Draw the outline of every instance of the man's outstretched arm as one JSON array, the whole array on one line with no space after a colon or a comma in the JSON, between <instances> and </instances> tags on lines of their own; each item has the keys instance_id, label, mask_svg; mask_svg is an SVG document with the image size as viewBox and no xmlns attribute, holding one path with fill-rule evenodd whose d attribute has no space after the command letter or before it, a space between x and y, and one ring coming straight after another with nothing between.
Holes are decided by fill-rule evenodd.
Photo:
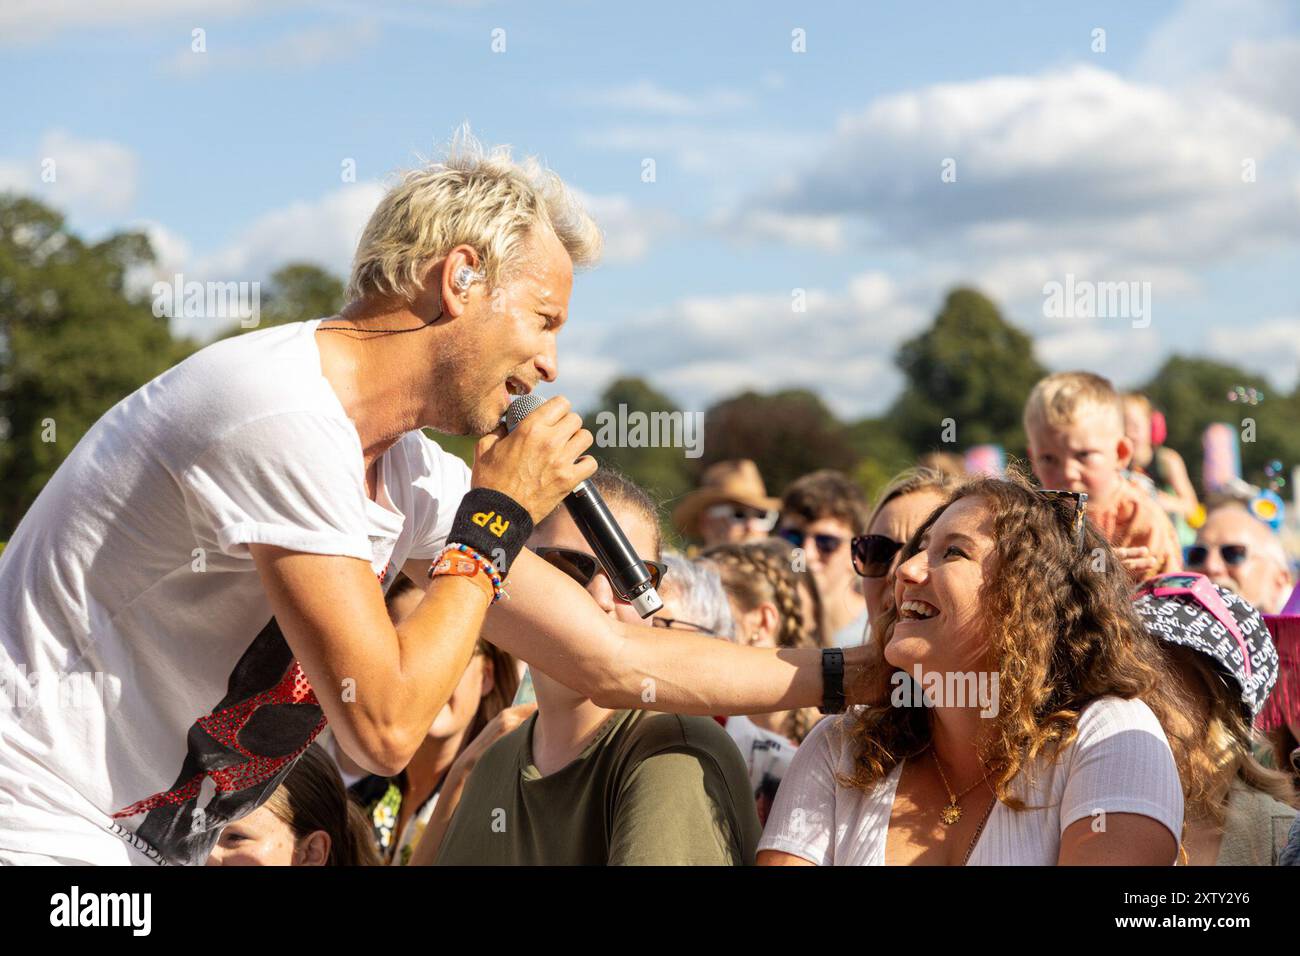
<instances>
[{"instance_id":1,"label":"man's outstretched arm","mask_svg":"<svg viewBox=\"0 0 1300 956\"><path fill-rule=\"evenodd\" d=\"M484 619L483 637L605 707L653 709L658 711L703 715L763 713L819 705L822 699L821 653L819 649L764 649L743 647L715 638L641 625L624 625L605 615L585 591L563 573L525 549L514 564L507 587L509 597L493 606ZM845 688L853 687L869 650L853 647L845 652Z\"/></svg>"}]
</instances>

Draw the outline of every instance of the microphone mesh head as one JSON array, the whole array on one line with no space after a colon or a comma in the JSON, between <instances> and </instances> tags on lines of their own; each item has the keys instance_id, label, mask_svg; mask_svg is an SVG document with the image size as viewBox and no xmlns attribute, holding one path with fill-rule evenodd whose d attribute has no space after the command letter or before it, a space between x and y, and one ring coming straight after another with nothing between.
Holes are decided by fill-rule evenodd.
<instances>
[{"instance_id":1,"label":"microphone mesh head","mask_svg":"<svg viewBox=\"0 0 1300 956\"><path fill-rule=\"evenodd\" d=\"M518 425L521 420L545 402L535 392L516 398L510 405L505 415L505 421L508 432L512 432Z\"/></svg>"}]
</instances>

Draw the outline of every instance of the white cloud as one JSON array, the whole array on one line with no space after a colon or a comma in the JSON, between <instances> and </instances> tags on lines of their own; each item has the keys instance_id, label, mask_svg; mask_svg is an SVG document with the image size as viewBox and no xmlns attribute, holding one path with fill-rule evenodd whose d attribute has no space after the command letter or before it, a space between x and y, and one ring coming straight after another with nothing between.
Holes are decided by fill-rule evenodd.
<instances>
[{"instance_id":1,"label":"white cloud","mask_svg":"<svg viewBox=\"0 0 1300 956\"><path fill-rule=\"evenodd\" d=\"M616 263L634 262L645 257L655 240L679 228L677 217L667 211L651 207L635 205L627 196L619 194L593 194L571 187L571 191L601 228L604 238L603 262Z\"/></svg>"},{"instance_id":2,"label":"white cloud","mask_svg":"<svg viewBox=\"0 0 1300 956\"><path fill-rule=\"evenodd\" d=\"M354 56L377 43L381 33L374 19L362 20L293 31L256 46L224 46L219 36L208 37L205 52L196 52L188 47L178 51L164 63L164 71L179 75L190 75L213 70L286 69L305 69Z\"/></svg>"},{"instance_id":3,"label":"white cloud","mask_svg":"<svg viewBox=\"0 0 1300 956\"><path fill-rule=\"evenodd\" d=\"M143 232L149 240L156 259L152 266L136 268L126 274L125 283L128 292L138 295L148 291L157 280L171 282L174 275L183 271L193 258L190 244L181 236L162 224L152 220L140 220L126 225L125 230Z\"/></svg>"},{"instance_id":4,"label":"white cloud","mask_svg":"<svg viewBox=\"0 0 1300 956\"><path fill-rule=\"evenodd\" d=\"M1266 40L1288 31L1294 24L1294 6L1286 0L1186 0L1149 33L1136 59L1133 74L1145 81L1180 83L1221 67L1235 44L1241 41Z\"/></svg>"},{"instance_id":5,"label":"white cloud","mask_svg":"<svg viewBox=\"0 0 1300 956\"><path fill-rule=\"evenodd\" d=\"M672 91L650 81L643 80L636 83L579 94L575 99L592 105L626 111L678 117L711 115L747 109L755 103L751 94L735 90L719 89L690 93Z\"/></svg>"},{"instance_id":6,"label":"white cloud","mask_svg":"<svg viewBox=\"0 0 1300 956\"><path fill-rule=\"evenodd\" d=\"M769 242L773 240L835 252L846 247L847 218L835 214L803 215L760 209L730 210L711 219L711 226L723 236L750 242Z\"/></svg>"},{"instance_id":7,"label":"white cloud","mask_svg":"<svg viewBox=\"0 0 1300 956\"><path fill-rule=\"evenodd\" d=\"M784 387L805 387L817 391L838 414L851 418L883 409L893 397L901 381L891 362L897 343L922 328L929 314L928 290L898 286L885 273L873 272L854 277L843 291L805 290L805 311L795 311L795 298L789 293L751 293L689 297L641 313L611 329L561 343L561 358L581 340L586 355L609 358L622 373L644 376L688 409L704 409L709 403L747 388L766 391ZM637 342L634 352L627 351L628 342Z\"/></svg>"},{"instance_id":8,"label":"white cloud","mask_svg":"<svg viewBox=\"0 0 1300 956\"><path fill-rule=\"evenodd\" d=\"M133 150L115 141L81 138L61 129L51 129L42 136L37 153L27 158L0 158L0 188L28 194L73 216L115 216L129 211L136 196L138 176L138 158Z\"/></svg>"},{"instance_id":9,"label":"white cloud","mask_svg":"<svg viewBox=\"0 0 1300 956\"><path fill-rule=\"evenodd\" d=\"M270 4L253 0L111 0L8 0L0 6L0 45L45 41L66 30L80 28L111 28L151 21L170 21L193 20L196 26L207 20L214 20L266 7Z\"/></svg>"},{"instance_id":10,"label":"white cloud","mask_svg":"<svg viewBox=\"0 0 1300 956\"><path fill-rule=\"evenodd\" d=\"M579 145L635 154L638 160L644 157L655 158L660 167L668 160L690 173L726 176L730 181L756 172L769 173L789 166L815 152L823 137L811 131L764 128L749 128L682 122L615 124L582 132L578 137ZM662 179L670 171L660 168L658 175Z\"/></svg>"},{"instance_id":11,"label":"white cloud","mask_svg":"<svg viewBox=\"0 0 1300 956\"><path fill-rule=\"evenodd\" d=\"M1052 371L1085 369L1110 378L1119 388L1127 388L1149 379L1164 358L1164 348L1159 330L1154 326L1136 330L1126 323L1110 322L1100 325L1075 321L1072 327L1057 330L1035 336L1034 351L1039 360Z\"/></svg>"},{"instance_id":12,"label":"white cloud","mask_svg":"<svg viewBox=\"0 0 1300 956\"><path fill-rule=\"evenodd\" d=\"M842 118L834 144L804 173L771 190L757 205L780 212L819 215L847 212L880 230L882 237L923 247L966 244L993 251L1070 247L1105 248L1126 257L1136 252L1181 261L1222 254L1226 239L1300 238L1295 189L1300 180L1300 134L1283 118L1221 93L1184 100L1173 92L1137 85L1093 67L1078 67L1034 77L998 77L959 84L946 84L879 98L860 113ZM1251 157L1274 172L1255 183L1242 183L1242 160ZM956 182L941 180L942 162L955 160Z\"/></svg>"},{"instance_id":13,"label":"white cloud","mask_svg":"<svg viewBox=\"0 0 1300 956\"><path fill-rule=\"evenodd\" d=\"M258 217L232 241L212 254L200 257L192 269L205 280L263 280L279 266L291 261L309 261L340 275L347 275L362 230L385 191L380 183L363 182L341 188L311 201L298 201Z\"/></svg>"},{"instance_id":14,"label":"white cloud","mask_svg":"<svg viewBox=\"0 0 1300 956\"><path fill-rule=\"evenodd\" d=\"M1265 41L1240 41L1233 46L1228 62L1223 72L1213 80L1232 92L1241 100L1288 117L1295 126L1300 127L1300 37L1282 37Z\"/></svg>"},{"instance_id":15,"label":"white cloud","mask_svg":"<svg viewBox=\"0 0 1300 956\"><path fill-rule=\"evenodd\" d=\"M1218 328L1211 330L1208 336L1208 343L1213 355L1263 371L1274 385L1289 390L1300 384L1300 315L1296 315L1242 324L1234 323L1230 328Z\"/></svg>"}]
</instances>

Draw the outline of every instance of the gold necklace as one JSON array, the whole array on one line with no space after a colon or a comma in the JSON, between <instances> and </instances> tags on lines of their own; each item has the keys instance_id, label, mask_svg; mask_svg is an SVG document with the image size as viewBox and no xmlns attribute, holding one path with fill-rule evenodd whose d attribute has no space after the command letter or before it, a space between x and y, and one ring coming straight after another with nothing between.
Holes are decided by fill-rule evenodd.
<instances>
[{"instance_id":1,"label":"gold necklace","mask_svg":"<svg viewBox=\"0 0 1300 956\"><path fill-rule=\"evenodd\" d=\"M940 776L949 797L949 802L940 812L940 820L947 826L955 825L961 818L963 811L959 804L960 799L977 787L987 779L987 773L969 787L959 793L954 793L944 773L935 748L930 744L930 749Z\"/></svg>"}]
</instances>

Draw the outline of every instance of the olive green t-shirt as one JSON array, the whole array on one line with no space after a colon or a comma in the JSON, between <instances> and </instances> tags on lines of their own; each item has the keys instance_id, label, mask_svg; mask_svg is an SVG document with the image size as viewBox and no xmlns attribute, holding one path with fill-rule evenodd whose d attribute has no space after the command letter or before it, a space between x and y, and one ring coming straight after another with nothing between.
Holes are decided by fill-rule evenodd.
<instances>
[{"instance_id":1,"label":"olive green t-shirt","mask_svg":"<svg viewBox=\"0 0 1300 956\"><path fill-rule=\"evenodd\" d=\"M732 865L753 864L760 829L745 763L727 733L712 719L626 710L613 713L578 757L557 772L543 777L533 763L531 745L536 715L488 749L472 772L437 857L437 865Z\"/></svg>"}]
</instances>

